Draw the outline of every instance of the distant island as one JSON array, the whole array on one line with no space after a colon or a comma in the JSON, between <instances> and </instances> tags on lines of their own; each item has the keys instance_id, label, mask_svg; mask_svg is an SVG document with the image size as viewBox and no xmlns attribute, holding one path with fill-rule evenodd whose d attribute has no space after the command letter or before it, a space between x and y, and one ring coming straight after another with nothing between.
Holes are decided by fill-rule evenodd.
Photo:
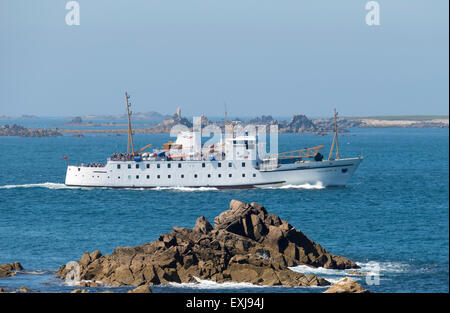
<instances>
[{"instance_id":1,"label":"distant island","mask_svg":"<svg viewBox=\"0 0 450 313\"><path fill-rule=\"evenodd\" d=\"M12 125L6 125L0 126L0 136L7 136L30 137L55 137L62 136L62 133L57 129L48 129L40 128L36 129L28 128L18 125L14 124Z\"/></svg>"},{"instance_id":2,"label":"distant island","mask_svg":"<svg viewBox=\"0 0 450 313\"><path fill-rule=\"evenodd\" d=\"M61 125L62 129L32 129L17 125L4 125L0 127L0 136L43 137L52 137L64 134L71 134L81 138L83 133L113 133L118 134L127 133L127 123L117 123L116 121L125 119L127 115L105 116L99 116L89 115L72 117L69 122ZM337 121L340 132L346 132L352 128L449 128L449 116L433 116L385 116L363 117L340 117ZM334 125L334 118L321 118L311 119L303 114L294 114L290 120L278 120L269 115L264 115L245 120L233 118L232 123L244 127L251 125L277 125L280 133L310 133L318 135L325 135L333 131ZM133 131L140 134L153 133L169 133L173 126L181 124L191 129L193 125L191 119L181 115L181 109L171 116L161 114L153 111L146 113L133 114L133 121L139 120L139 123L133 123ZM201 116L202 127L214 124L224 130L225 120L214 122L204 116ZM22 115L22 119L38 119L34 116ZM3 120L13 119L2 116ZM63 128L68 125L75 128ZM99 121L111 121L109 122L97 122Z\"/></svg>"}]
</instances>

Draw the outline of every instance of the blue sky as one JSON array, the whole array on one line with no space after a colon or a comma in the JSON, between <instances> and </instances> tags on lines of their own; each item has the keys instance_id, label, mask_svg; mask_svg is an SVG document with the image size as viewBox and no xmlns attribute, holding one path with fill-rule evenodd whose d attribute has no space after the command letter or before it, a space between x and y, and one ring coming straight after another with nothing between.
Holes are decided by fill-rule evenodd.
<instances>
[{"instance_id":1,"label":"blue sky","mask_svg":"<svg viewBox=\"0 0 450 313\"><path fill-rule=\"evenodd\" d=\"M333 108L347 116L422 114L448 114L449 53L448 48L448 0L379 0L381 26L366 26L365 19L367 1L235 0L80 0L80 26L68 26L65 22L65 0L28 1L22 0L0 0L0 115L34 114L41 116L70 116L84 114L111 114L124 113L124 91L132 95L133 110L143 112L152 110L172 114L179 105L185 115L222 116L225 101L231 116L254 116L264 114L287 116L293 113L303 113L313 117L332 115Z\"/></svg>"}]
</instances>

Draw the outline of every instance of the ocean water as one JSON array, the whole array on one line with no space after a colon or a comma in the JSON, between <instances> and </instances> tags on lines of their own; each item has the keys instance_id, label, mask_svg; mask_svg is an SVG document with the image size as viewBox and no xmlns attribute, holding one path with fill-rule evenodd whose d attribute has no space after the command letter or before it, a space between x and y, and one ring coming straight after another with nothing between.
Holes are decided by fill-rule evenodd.
<instances>
[{"instance_id":1,"label":"ocean water","mask_svg":"<svg viewBox=\"0 0 450 313\"><path fill-rule=\"evenodd\" d=\"M355 277L363 286L374 292L449 292L449 134L448 129L353 129L339 138L342 157L359 156L362 151L365 159L346 188L326 188L308 185L298 187L239 190L228 190L176 188L149 190L125 190L78 188L68 188L63 185L67 162L61 157L69 154L71 163L104 161L112 152L126 150L126 136L88 135L83 138L67 136L56 138L30 138L0 137L0 264L19 260L26 270L11 278L0 279L0 287L12 291L23 285L36 291L47 292L67 292L74 289L55 277L55 272L62 264L79 259L84 251L100 250L104 254L111 253L116 246L133 246L156 240L160 234L170 231L173 226L193 227L197 217L204 215L212 222L217 215L228 208L231 199L261 203L272 213L279 215L332 253L348 257L362 266L368 277ZM154 287L154 292L322 292L324 288L259 287L246 284L218 284L202 280L199 284L173 284ZM280 151L325 144L324 152L327 156L332 137L303 134L283 134L279 136ZM312 273L334 282L345 276L349 271L314 269L302 266L292 269L305 273ZM170 139L168 135L135 135L135 146L139 147L151 142L158 146ZM123 292L128 288L117 288Z\"/></svg>"}]
</instances>

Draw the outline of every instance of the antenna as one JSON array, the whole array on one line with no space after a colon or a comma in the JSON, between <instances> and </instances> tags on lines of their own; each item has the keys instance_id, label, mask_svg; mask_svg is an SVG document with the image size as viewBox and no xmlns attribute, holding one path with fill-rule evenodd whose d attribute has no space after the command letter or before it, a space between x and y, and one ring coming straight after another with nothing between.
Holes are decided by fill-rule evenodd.
<instances>
[{"instance_id":1,"label":"antenna","mask_svg":"<svg viewBox=\"0 0 450 313\"><path fill-rule=\"evenodd\" d=\"M126 98L126 103L128 119L128 136L127 153L130 153L130 143L131 145L131 150L133 156L134 154L134 146L132 133L131 120L131 116L132 112L130 110L131 103L129 103L130 96L129 96L127 92L125 92Z\"/></svg>"},{"instance_id":2,"label":"antenna","mask_svg":"<svg viewBox=\"0 0 450 313\"><path fill-rule=\"evenodd\" d=\"M336 109L334 109L334 135L332 144L329 155L328 160L332 160L333 152L335 144L336 144L336 159L340 160L340 154L339 150L338 137L337 118L338 112L337 114Z\"/></svg>"},{"instance_id":3,"label":"antenna","mask_svg":"<svg viewBox=\"0 0 450 313\"><path fill-rule=\"evenodd\" d=\"M225 116L224 115L225 126L225 128L228 122L227 106L226 102L224 102Z\"/></svg>"}]
</instances>

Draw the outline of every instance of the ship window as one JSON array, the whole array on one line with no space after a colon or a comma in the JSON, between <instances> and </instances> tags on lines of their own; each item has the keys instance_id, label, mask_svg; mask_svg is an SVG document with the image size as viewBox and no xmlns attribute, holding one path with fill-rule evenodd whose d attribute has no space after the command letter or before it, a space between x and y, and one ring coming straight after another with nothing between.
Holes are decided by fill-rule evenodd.
<instances>
[{"instance_id":1,"label":"ship window","mask_svg":"<svg viewBox=\"0 0 450 313\"><path fill-rule=\"evenodd\" d=\"M136 169L139 169L139 164L136 164Z\"/></svg>"},{"instance_id":2,"label":"ship window","mask_svg":"<svg viewBox=\"0 0 450 313\"><path fill-rule=\"evenodd\" d=\"M120 179L120 176L118 176L118 179Z\"/></svg>"},{"instance_id":3,"label":"ship window","mask_svg":"<svg viewBox=\"0 0 450 313\"><path fill-rule=\"evenodd\" d=\"M131 175L128 175L128 179L131 179Z\"/></svg>"},{"instance_id":4,"label":"ship window","mask_svg":"<svg viewBox=\"0 0 450 313\"><path fill-rule=\"evenodd\" d=\"M80 168L78 168L78 171L80 171Z\"/></svg>"},{"instance_id":5,"label":"ship window","mask_svg":"<svg viewBox=\"0 0 450 313\"><path fill-rule=\"evenodd\" d=\"M160 164L158 162L157 167L158 168L160 168Z\"/></svg>"},{"instance_id":6,"label":"ship window","mask_svg":"<svg viewBox=\"0 0 450 313\"><path fill-rule=\"evenodd\" d=\"M139 179L139 175L136 175L136 179Z\"/></svg>"},{"instance_id":7,"label":"ship window","mask_svg":"<svg viewBox=\"0 0 450 313\"><path fill-rule=\"evenodd\" d=\"M184 178L184 174L181 174L181 178Z\"/></svg>"},{"instance_id":8,"label":"ship window","mask_svg":"<svg viewBox=\"0 0 450 313\"><path fill-rule=\"evenodd\" d=\"M160 175L157 175L157 178L160 179Z\"/></svg>"},{"instance_id":9,"label":"ship window","mask_svg":"<svg viewBox=\"0 0 450 313\"><path fill-rule=\"evenodd\" d=\"M128 164L128 169L131 169L131 164Z\"/></svg>"},{"instance_id":10,"label":"ship window","mask_svg":"<svg viewBox=\"0 0 450 313\"><path fill-rule=\"evenodd\" d=\"M228 164L228 167L232 167L232 163L230 161Z\"/></svg>"},{"instance_id":11,"label":"ship window","mask_svg":"<svg viewBox=\"0 0 450 313\"><path fill-rule=\"evenodd\" d=\"M256 177L256 174L254 172L253 177Z\"/></svg>"},{"instance_id":12,"label":"ship window","mask_svg":"<svg viewBox=\"0 0 450 313\"><path fill-rule=\"evenodd\" d=\"M221 162L219 162L218 165L218 167L221 167Z\"/></svg>"},{"instance_id":13,"label":"ship window","mask_svg":"<svg viewBox=\"0 0 450 313\"><path fill-rule=\"evenodd\" d=\"M146 178L149 179L150 177L150 175L146 175Z\"/></svg>"},{"instance_id":14,"label":"ship window","mask_svg":"<svg viewBox=\"0 0 450 313\"><path fill-rule=\"evenodd\" d=\"M245 174L243 172L242 177L245 177Z\"/></svg>"},{"instance_id":15,"label":"ship window","mask_svg":"<svg viewBox=\"0 0 450 313\"><path fill-rule=\"evenodd\" d=\"M341 170L343 172L341 173L346 173L348 170L349 169L345 168Z\"/></svg>"},{"instance_id":16,"label":"ship window","mask_svg":"<svg viewBox=\"0 0 450 313\"><path fill-rule=\"evenodd\" d=\"M205 168L206 164L204 163L202 163L202 167Z\"/></svg>"},{"instance_id":17,"label":"ship window","mask_svg":"<svg viewBox=\"0 0 450 313\"><path fill-rule=\"evenodd\" d=\"M197 178L199 176L196 174L194 174L194 178Z\"/></svg>"},{"instance_id":18,"label":"ship window","mask_svg":"<svg viewBox=\"0 0 450 313\"><path fill-rule=\"evenodd\" d=\"M150 168L150 164L146 164L146 168L149 169Z\"/></svg>"},{"instance_id":19,"label":"ship window","mask_svg":"<svg viewBox=\"0 0 450 313\"><path fill-rule=\"evenodd\" d=\"M212 177L211 176L211 174L208 174L208 178Z\"/></svg>"},{"instance_id":20,"label":"ship window","mask_svg":"<svg viewBox=\"0 0 450 313\"><path fill-rule=\"evenodd\" d=\"M117 169L120 169L120 164L117 164Z\"/></svg>"},{"instance_id":21,"label":"ship window","mask_svg":"<svg viewBox=\"0 0 450 313\"><path fill-rule=\"evenodd\" d=\"M221 174L218 174L218 177L221 178Z\"/></svg>"},{"instance_id":22,"label":"ship window","mask_svg":"<svg viewBox=\"0 0 450 313\"><path fill-rule=\"evenodd\" d=\"M171 163L168 163L167 166L167 168L171 168Z\"/></svg>"},{"instance_id":23,"label":"ship window","mask_svg":"<svg viewBox=\"0 0 450 313\"><path fill-rule=\"evenodd\" d=\"M232 176L232 174L229 174L230 179Z\"/></svg>"},{"instance_id":24,"label":"ship window","mask_svg":"<svg viewBox=\"0 0 450 313\"><path fill-rule=\"evenodd\" d=\"M245 162L242 162L242 167L245 167Z\"/></svg>"},{"instance_id":25,"label":"ship window","mask_svg":"<svg viewBox=\"0 0 450 313\"><path fill-rule=\"evenodd\" d=\"M182 166L182 164L180 163L178 163L178 168L181 168Z\"/></svg>"}]
</instances>

